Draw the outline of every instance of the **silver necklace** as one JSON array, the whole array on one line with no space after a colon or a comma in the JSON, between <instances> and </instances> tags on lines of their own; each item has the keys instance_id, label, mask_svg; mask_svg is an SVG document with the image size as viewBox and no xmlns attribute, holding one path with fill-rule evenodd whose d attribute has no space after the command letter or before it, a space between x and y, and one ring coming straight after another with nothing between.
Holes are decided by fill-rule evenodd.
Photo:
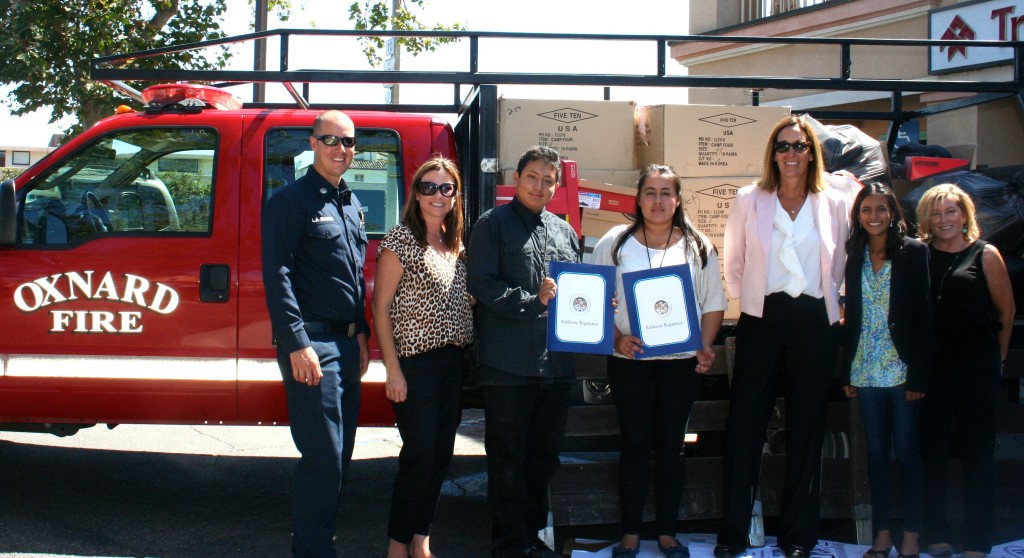
<instances>
[{"instance_id":1,"label":"silver necklace","mask_svg":"<svg viewBox=\"0 0 1024 558\"><path fill-rule=\"evenodd\" d=\"M779 204L792 216L795 216L802 207L806 199L806 195L796 198L791 198L799 200L799 204L796 209L787 209L782 203L783 198L777 194L777 199L779 200Z\"/></svg>"}]
</instances>

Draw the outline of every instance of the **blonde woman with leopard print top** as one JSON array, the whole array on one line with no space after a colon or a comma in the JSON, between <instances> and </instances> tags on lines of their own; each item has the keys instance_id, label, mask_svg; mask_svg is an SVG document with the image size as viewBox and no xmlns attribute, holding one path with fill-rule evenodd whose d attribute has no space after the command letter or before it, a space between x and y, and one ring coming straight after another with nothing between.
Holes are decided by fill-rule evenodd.
<instances>
[{"instance_id":1,"label":"blonde woman with leopard print top","mask_svg":"<svg viewBox=\"0 0 1024 558\"><path fill-rule=\"evenodd\" d=\"M373 302L375 329L387 374L386 394L395 409L397 425L403 442L392 497L388 531L388 558L430 557L430 528L453 449L459 417L463 349L473 338L472 297L467 293L459 174L453 162L437 156L425 162L415 173L399 225L387 233L380 244Z\"/></svg>"}]
</instances>

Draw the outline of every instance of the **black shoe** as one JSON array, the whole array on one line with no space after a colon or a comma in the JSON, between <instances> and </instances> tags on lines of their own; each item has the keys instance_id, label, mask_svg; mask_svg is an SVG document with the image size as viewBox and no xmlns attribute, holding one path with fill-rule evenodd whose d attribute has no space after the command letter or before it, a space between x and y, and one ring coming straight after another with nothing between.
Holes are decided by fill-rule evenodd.
<instances>
[{"instance_id":1,"label":"black shoe","mask_svg":"<svg viewBox=\"0 0 1024 558\"><path fill-rule=\"evenodd\" d=\"M678 543L668 547L663 547L659 540L658 545L658 550L668 558L690 558L690 553L688 547Z\"/></svg>"},{"instance_id":2,"label":"black shoe","mask_svg":"<svg viewBox=\"0 0 1024 558\"><path fill-rule=\"evenodd\" d=\"M736 558L744 554L745 549L738 549L726 544L717 544L714 548L713 554L715 558Z\"/></svg>"},{"instance_id":3,"label":"black shoe","mask_svg":"<svg viewBox=\"0 0 1024 558\"><path fill-rule=\"evenodd\" d=\"M785 547L784 548L784 555L788 558L810 558L810 550L803 546L797 545L790 545Z\"/></svg>"},{"instance_id":4,"label":"black shoe","mask_svg":"<svg viewBox=\"0 0 1024 558\"><path fill-rule=\"evenodd\" d=\"M612 550L612 558L636 558L639 552L638 548L624 548L620 546L615 546Z\"/></svg>"}]
</instances>

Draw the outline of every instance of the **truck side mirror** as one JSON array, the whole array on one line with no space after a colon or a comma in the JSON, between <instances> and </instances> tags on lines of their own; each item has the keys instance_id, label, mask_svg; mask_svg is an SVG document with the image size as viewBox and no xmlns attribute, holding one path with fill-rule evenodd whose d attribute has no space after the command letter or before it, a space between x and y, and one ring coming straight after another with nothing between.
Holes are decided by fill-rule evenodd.
<instances>
[{"instance_id":1,"label":"truck side mirror","mask_svg":"<svg viewBox=\"0 0 1024 558\"><path fill-rule=\"evenodd\" d=\"M14 180L8 180L0 183L0 247L7 248L14 248L16 239L16 219L17 205L15 193Z\"/></svg>"}]
</instances>

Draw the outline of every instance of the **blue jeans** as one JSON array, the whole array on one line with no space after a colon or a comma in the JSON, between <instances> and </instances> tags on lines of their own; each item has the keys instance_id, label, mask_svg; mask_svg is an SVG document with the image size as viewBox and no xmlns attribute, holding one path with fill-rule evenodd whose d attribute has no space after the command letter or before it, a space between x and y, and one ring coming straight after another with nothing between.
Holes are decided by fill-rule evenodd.
<instances>
[{"instance_id":1,"label":"blue jeans","mask_svg":"<svg viewBox=\"0 0 1024 558\"><path fill-rule=\"evenodd\" d=\"M873 522L876 530L891 530L891 505L892 483L890 477L890 448L894 446L896 457L900 465L903 483L903 527L905 531L920 532L922 520L923 472L918 430L921 401L906 401L904 384L891 387L857 387L866 440ZM890 444L890 432L893 438Z\"/></svg>"}]
</instances>

